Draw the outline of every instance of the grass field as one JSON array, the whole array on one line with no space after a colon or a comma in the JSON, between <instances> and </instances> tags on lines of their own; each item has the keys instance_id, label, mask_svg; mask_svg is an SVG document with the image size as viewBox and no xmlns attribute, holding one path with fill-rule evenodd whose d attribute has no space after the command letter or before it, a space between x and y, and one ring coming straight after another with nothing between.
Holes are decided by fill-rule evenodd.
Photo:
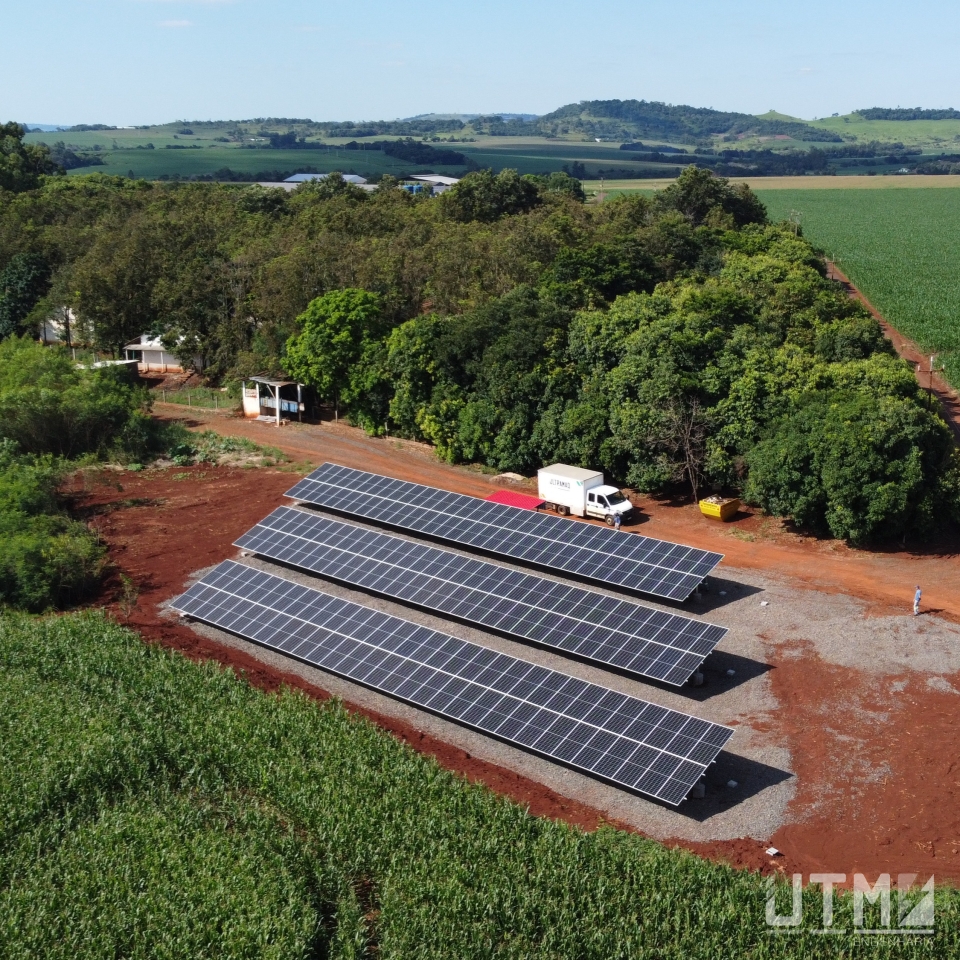
<instances>
[{"instance_id":1,"label":"grass field","mask_svg":"<svg viewBox=\"0 0 960 960\"><path fill-rule=\"evenodd\" d=\"M132 169L135 176L149 179L177 174L182 177L210 174L225 167L244 174L272 170L293 170L309 165L322 172L338 169L342 172L368 174L415 172L419 168L376 152L297 150L275 150L263 147L246 126L247 135L237 140L235 125L224 124L208 128L196 127L194 134L177 133L183 125L173 124L150 128L97 131L34 132L27 135L28 142L52 143L61 140L74 150L97 151L105 162L103 166L75 168L70 175L97 172L127 176ZM591 175L613 167L640 170L650 165L631 160L632 153L619 150L619 143L584 141L558 141L537 137L499 137L481 136L470 142L439 143L434 146L461 151L481 166L497 170L512 166L522 173L552 172L579 160ZM454 176L462 174L465 168L452 166L436 169ZM323 141L337 148L348 141L343 137Z\"/></svg>"},{"instance_id":2,"label":"grass field","mask_svg":"<svg viewBox=\"0 0 960 960\"><path fill-rule=\"evenodd\" d=\"M607 827L591 834L527 814L523 808L444 772L437 764L334 704L319 705L299 695L268 696L213 666L198 666L146 644L97 614L33 619L4 615L0 627L0 956L15 958L346 958L665 958L837 957L926 957L954 955L960 946L957 893L939 888L935 937L875 938L770 935L764 921L765 885L758 875L737 872ZM819 921L820 895L811 887L806 914L812 927ZM851 928L851 899L842 896L836 924Z\"/></svg>"},{"instance_id":3,"label":"grass field","mask_svg":"<svg viewBox=\"0 0 960 960\"><path fill-rule=\"evenodd\" d=\"M310 166L321 172L339 171L343 173L386 173L397 174L411 169L411 165L387 156L379 152L255 149L243 149L235 146L215 145L199 149L173 150L162 148L151 150L121 149L102 152L105 165L79 168L70 171L71 175L99 173L127 176L132 170L136 178L155 179L160 176L178 174L182 177L211 174L225 167L239 173L260 173L266 171L292 171ZM462 174L464 167L453 167L454 175Z\"/></svg>"},{"instance_id":4,"label":"grass field","mask_svg":"<svg viewBox=\"0 0 960 960\"><path fill-rule=\"evenodd\" d=\"M473 143L457 144L454 148L469 156L481 166L496 169L511 167L522 173L555 172L574 162L582 162L590 175L596 175L600 170L613 168L630 170L663 167L647 163L641 163L631 159L636 154L621 150L618 142L595 142L548 140L543 138L509 137L483 137ZM678 164L684 162L681 154Z\"/></svg>"},{"instance_id":5,"label":"grass field","mask_svg":"<svg viewBox=\"0 0 960 960\"><path fill-rule=\"evenodd\" d=\"M889 321L928 352L937 352L953 384L960 384L960 189L955 189L823 190L763 190L756 190L774 219L786 218L794 210L801 214L804 234L828 253Z\"/></svg>"},{"instance_id":6,"label":"grass field","mask_svg":"<svg viewBox=\"0 0 960 960\"><path fill-rule=\"evenodd\" d=\"M919 146L930 149L940 147L949 152L960 150L960 120L918 120L902 121L880 120L865 120L856 115L849 115L844 117L832 117L811 121L814 125L846 137L854 137L861 142L878 141L901 142L909 146Z\"/></svg>"},{"instance_id":7,"label":"grass field","mask_svg":"<svg viewBox=\"0 0 960 960\"><path fill-rule=\"evenodd\" d=\"M140 129L28 133L27 141L51 143L61 140L76 151L99 152L106 166L74 169L73 176L91 170L141 177L209 175L225 167L245 174L274 170L292 171L305 166L371 175L415 172L419 169L374 152L365 153L267 149L258 122L246 121L242 124L227 122L189 127L176 123ZM633 152L619 150L620 143L574 138L561 140L542 137L499 137L476 134L468 127L448 143L445 136L437 146L461 151L481 166L499 170L509 166L523 173L553 172L575 162L584 164L588 176L623 176L625 170L663 170L662 166L637 161ZM817 121L851 139L899 141L932 152L960 150L960 121L866 122L852 117ZM743 149L807 150L816 144L806 141L779 140L771 137L751 137L732 144L717 141L716 146ZM691 151L691 144L665 144L644 137L644 143L651 147L672 146ZM317 138L317 128L301 125L297 130L312 140ZM330 138L323 141L337 148L347 142L345 138ZM442 171L458 176L463 170L451 167ZM270 124L271 129L282 132L285 124Z\"/></svg>"},{"instance_id":8,"label":"grass field","mask_svg":"<svg viewBox=\"0 0 960 960\"><path fill-rule=\"evenodd\" d=\"M240 172L254 173L267 170L294 170L304 166L311 166L322 172L333 170L365 174L415 172L419 167L374 151L335 150L331 151L304 150L244 149L237 145L207 144L198 149L169 149L155 140L153 150L123 147L101 151L105 165L79 168L70 171L71 175L99 172L126 176L131 169L138 178L154 179L162 174L186 177L196 174L211 174L224 167ZM450 145L484 167L491 167L496 171L510 166L522 173L554 172L577 161L584 163L588 173L593 174L604 168L643 169L651 165L631 162L629 153L620 151L616 144L596 144L592 147L580 143L516 142L521 138L485 138L482 142ZM456 177L466 170L462 165L431 168Z\"/></svg>"},{"instance_id":9,"label":"grass field","mask_svg":"<svg viewBox=\"0 0 960 960\"><path fill-rule=\"evenodd\" d=\"M837 191L863 190L874 191L959 188L960 184L960 175L940 175L934 176L912 175L892 176L810 176L729 178L731 183L745 183L758 192L783 191ZM595 196L602 190L605 196L628 192L652 192L668 186L673 179L606 179L602 184L598 181L588 181L583 184L587 195Z\"/></svg>"}]
</instances>

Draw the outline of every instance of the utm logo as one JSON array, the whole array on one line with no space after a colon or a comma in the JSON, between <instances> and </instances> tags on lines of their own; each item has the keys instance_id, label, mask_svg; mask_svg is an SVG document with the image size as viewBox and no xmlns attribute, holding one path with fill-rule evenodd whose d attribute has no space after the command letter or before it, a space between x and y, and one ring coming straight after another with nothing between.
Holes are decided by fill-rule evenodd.
<instances>
[{"instance_id":1,"label":"utm logo","mask_svg":"<svg viewBox=\"0 0 960 960\"><path fill-rule=\"evenodd\" d=\"M822 891L821 928L802 927L804 911L802 874L793 874L791 913L778 914L777 889L774 878L768 878L765 918L771 933L811 933L839 935L850 933L861 935L930 935L934 933L934 875L918 890L915 884L917 874L898 874L896 890L896 924L892 923L894 897L889 874L881 874L872 886L862 874L853 874L852 913L852 928L835 924L834 886L846 882L846 874L813 873L809 877L809 883L821 885ZM866 905L870 905L869 916L865 921Z\"/></svg>"}]
</instances>

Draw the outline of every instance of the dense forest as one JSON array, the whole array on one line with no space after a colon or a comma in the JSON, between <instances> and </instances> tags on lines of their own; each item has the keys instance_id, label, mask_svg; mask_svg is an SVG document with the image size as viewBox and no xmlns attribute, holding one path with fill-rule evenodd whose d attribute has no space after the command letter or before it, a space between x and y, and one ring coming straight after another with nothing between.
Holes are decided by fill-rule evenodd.
<instances>
[{"instance_id":1,"label":"dense forest","mask_svg":"<svg viewBox=\"0 0 960 960\"><path fill-rule=\"evenodd\" d=\"M880 108L876 107L858 110L854 112L866 120L886 120L901 121L924 120L943 120L960 119L960 111L951 108L941 109L905 108Z\"/></svg>"},{"instance_id":2,"label":"dense forest","mask_svg":"<svg viewBox=\"0 0 960 960\"><path fill-rule=\"evenodd\" d=\"M158 332L183 357L201 356L205 377L222 384L253 374L288 374L310 385L324 401L369 431L429 441L442 457L525 473L555 460L599 468L639 490L697 496L705 489L732 490L811 531L859 542L931 531L939 519L956 512L960 476L950 432L919 390L911 368L893 354L874 319L824 276L823 263L793 224L771 224L753 193L694 166L654 197L626 196L587 206L578 182L562 174L523 178L512 171L471 173L442 197L412 196L386 177L376 192L363 192L335 176L287 192L219 184L150 183L94 174L71 178L43 176L43 158L31 155L35 170L0 195L0 318L6 336L34 336L42 318L72 310L72 336L113 353L144 331Z\"/></svg>"}]
</instances>

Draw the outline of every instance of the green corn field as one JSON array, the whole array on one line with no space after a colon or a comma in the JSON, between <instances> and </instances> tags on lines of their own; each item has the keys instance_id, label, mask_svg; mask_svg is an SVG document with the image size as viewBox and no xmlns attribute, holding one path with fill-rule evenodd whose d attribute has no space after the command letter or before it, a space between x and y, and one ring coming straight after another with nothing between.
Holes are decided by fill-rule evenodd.
<instances>
[{"instance_id":1,"label":"green corn field","mask_svg":"<svg viewBox=\"0 0 960 960\"><path fill-rule=\"evenodd\" d=\"M934 937L774 935L764 923L765 885L758 875L737 871L608 827L589 833L529 815L524 808L456 777L335 703L318 704L299 694L265 695L229 672L160 650L96 613L37 619L6 614L0 621L0 952L4 958L405 958L588 958L945 957L959 953L958 900L954 891L939 889ZM811 893L804 923L819 921L820 896ZM836 925L850 927L850 899L842 898Z\"/></svg>"},{"instance_id":2,"label":"green corn field","mask_svg":"<svg viewBox=\"0 0 960 960\"><path fill-rule=\"evenodd\" d=\"M773 220L785 219L798 212L804 235L826 253L900 332L917 342L926 353L938 353L935 365L945 364L946 375L954 386L960 386L960 188L943 188L795 190L757 190Z\"/></svg>"}]
</instances>

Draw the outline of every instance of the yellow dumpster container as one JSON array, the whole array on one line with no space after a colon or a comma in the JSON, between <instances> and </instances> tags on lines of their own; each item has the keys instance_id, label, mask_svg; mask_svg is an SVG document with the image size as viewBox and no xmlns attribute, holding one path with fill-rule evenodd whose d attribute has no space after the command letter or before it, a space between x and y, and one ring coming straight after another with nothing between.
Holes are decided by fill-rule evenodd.
<instances>
[{"instance_id":1,"label":"yellow dumpster container","mask_svg":"<svg viewBox=\"0 0 960 960\"><path fill-rule=\"evenodd\" d=\"M712 496L699 501L700 510L704 516L721 520L725 522L730 520L737 514L742 502L737 498L725 498L717 496Z\"/></svg>"}]
</instances>

